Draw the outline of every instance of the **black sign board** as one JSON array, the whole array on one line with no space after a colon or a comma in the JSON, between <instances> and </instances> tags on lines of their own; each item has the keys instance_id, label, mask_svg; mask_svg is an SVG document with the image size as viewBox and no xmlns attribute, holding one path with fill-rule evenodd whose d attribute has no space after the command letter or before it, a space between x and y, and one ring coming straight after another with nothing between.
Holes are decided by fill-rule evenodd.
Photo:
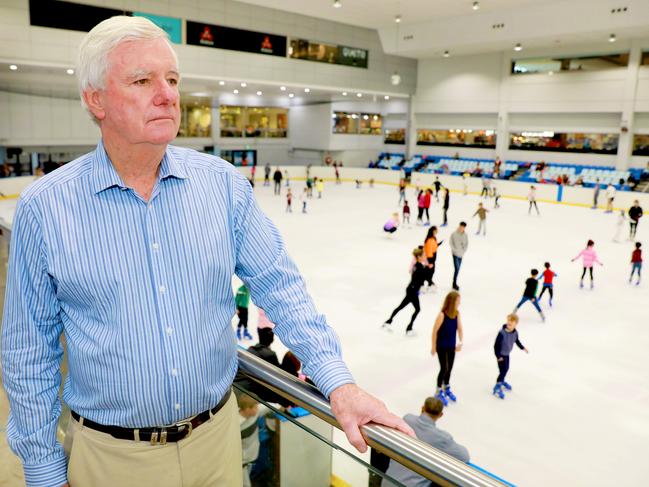
<instances>
[{"instance_id":1,"label":"black sign board","mask_svg":"<svg viewBox=\"0 0 649 487\"><path fill-rule=\"evenodd\" d=\"M294 59L299 59L334 64L366 68L368 67L368 51L364 49L338 45L333 45L310 41L303 39L291 39L289 56Z\"/></svg>"},{"instance_id":2,"label":"black sign board","mask_svg":"<svg viewBox=\"0 0 649 487\"><path fill-rule=\"evenodd\" d=\"M36 26L88 32L100 22L114 16L121 15L131 15L131 12L120 10L55 0L29 0L30 16L30 24Z\"/></svg>"},{"instance_id":3,"label":"black sign board","mask_svg":"<svg viewBox=\"0 0 649 487\"><path fill-rule=\"evenodd\" d=\"M286 48L287 38L282 36L202 23L195 22L187 20L186 25L186 43L190 45L203 46L245 52L270 55L282 57L286 57Z\"/></svg>"}]
</instances>

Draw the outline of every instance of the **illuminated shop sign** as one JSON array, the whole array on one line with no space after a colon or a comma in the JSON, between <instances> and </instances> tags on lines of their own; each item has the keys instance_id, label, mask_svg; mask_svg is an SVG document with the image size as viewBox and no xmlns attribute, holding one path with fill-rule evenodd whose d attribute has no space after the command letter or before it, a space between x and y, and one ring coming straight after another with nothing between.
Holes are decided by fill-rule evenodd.
<instances>
[{"instance_id":1,"label":"illuminated shop sign","mask_svg":"<svg viewBox=\"0 0 649 487\"><path fill-rule=\"evenodd\" d=\"M369 54L367 50L358 48L314 42L303 39L290 39L289 56L294 59L298 59L364 68L368 68L368 60Z\"/></svg>"},{"instance_id":2,"label":"illuminated shop sign","mask_svg":"<svg viewBox=\"0 0 649 487\"><path fill-rule=\"evenodd\" d=\"M186 44L191 45L201 46L245 52L269 55L282 57L286 56L286 48L287 38L283 36L209 24L187 21L186 24Z\"/></svg>"}]
</instances>

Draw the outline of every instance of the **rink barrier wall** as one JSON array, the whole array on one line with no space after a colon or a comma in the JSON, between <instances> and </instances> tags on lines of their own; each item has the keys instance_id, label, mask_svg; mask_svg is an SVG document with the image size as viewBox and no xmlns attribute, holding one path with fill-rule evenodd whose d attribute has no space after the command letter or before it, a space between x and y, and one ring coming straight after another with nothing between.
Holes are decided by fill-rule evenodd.
<instances>
[{"instance_id":1,"label":"rink barrier wall","mask_svg":"<svg viewBox=\"0 0 649 487\"><path fill-rule=\"evenodd\" d=\"M535 184L538 202L592 208L594 189L571 186L563 186L547 184ZM370 179L374 179L374 184L398 186L401 175L399 171L380 169L344 167L339 169L342 182L353 182L358 179L366 186ZM463 193L463 180L462 176L441 175L422 173L412 173L411 181L409 187L432 187L437 176L444 187L448 187L454 193ZM496 187L502 198L526 200L532 184L518 181L491 179L492 185ZM649 193L645 193L625 191L617 191L614 206L615 210L628 209L637 198L643 208L649 210ZM335 172L332 167L320 166L311 166L311 176L321 178L328 182L335 182ZM282 172L288 171L290 180L301 181L306 180L306 167L300 166L279 166ZM482 189L482 178L470 177L466 180L469 194L479 195ZM599 193L598 208L604 209L606 205L605 188L603 187ZM256 167L255 184L264 182L263 167ZM250 179L250 167L237 167L246 177ZM273 173L276 167L272 167Z\"/></svg>"}]
</instances>

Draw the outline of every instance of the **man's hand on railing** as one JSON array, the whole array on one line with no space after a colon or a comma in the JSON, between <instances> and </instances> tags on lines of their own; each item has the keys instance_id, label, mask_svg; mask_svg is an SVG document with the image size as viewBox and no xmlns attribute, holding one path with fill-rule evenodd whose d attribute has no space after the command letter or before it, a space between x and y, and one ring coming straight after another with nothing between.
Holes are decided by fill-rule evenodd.
<instances>
[{"instance_id":1,"label":"man's hand on railing","mask_svg":"<svg viewBox=\"0 0 649 487\"><path fill-rule=\"evenodd\" d=\"M332 410L337 420L350 442L359 452L363 453L367 451L367 444L360 431L360 427L369 423L374 423L393 428L411 436L415 437L414 431L400 418L389 411L383 402L366 392L355 384L346 384L335 389L330 396L330 402Z\"/></svg>"}]
</instances>

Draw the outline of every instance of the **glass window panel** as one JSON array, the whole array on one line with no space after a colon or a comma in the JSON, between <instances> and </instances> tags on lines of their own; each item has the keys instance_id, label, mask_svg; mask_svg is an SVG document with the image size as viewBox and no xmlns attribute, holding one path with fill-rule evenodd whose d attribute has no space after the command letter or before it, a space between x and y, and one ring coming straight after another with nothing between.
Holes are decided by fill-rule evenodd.
<instances>
[{"instance_id":1,"label":"glass window panel","mask_svg":"<svg viewBox=\"0 0 649 487\"><path fill-rule=\"evenodd\" d=\"M220 127L221 137L242 137L243 133L244 116L243 112L245 107L233 106L220 106Z\"/></svg>"},{"instance_id":2,"label":"glass window panel","mask_svg":"<svg viewBox=\"0 0 649 487\"><path fill-rule=\"evenodd\" d=\"M472 129L451 129L441 130L417 129L417 145L455 146L491 148L495 148L496 142L496 134L494 130Z\"/></svg>"},{"instance_id":3,"label":"glass window panel","mask_svg":"<svg viewBox=\"0 0 649 487\"><path fill-rule=\"evenodd\" d=\"M360 114L356 113L338 112L334 112L333 117L333 133L338 134L358 134Z\"/></svg>"},{"instance_id":4,"label":"glass window panel","mask_svg":"<svg viewBox=\"0 0 649 487\"><path fill-rule=\"evenodd\" d=\"M550 131L541 131L537 132L529 131L524 132L516 132L510 134L510 149L517 150L529 150L559 152L569 152L590 153L613 154L617 153L619 134L579 133L581 132L567 133L562 133Z\"/></svg>"},{"instance_id":5,"label":"glass window panel","mask_svg":"<svg viewBox=\"0 0 649 487\"><path fill-rule=\"evenodd\" d=\"M634 136L633 151L633 155L640 156L649 156L649 134L637 134Z\"/></svg>"},{"instance_id":6,"label":"glass window panel","mask_svg":"<svg viewBox=\"0 0 649 487\"><path fill-rule=\"evenodd\" d=\"M628 65L629 53L616 53L614 54L591 55L585 56L575 56L559 58L533 58L513 60L511 73L516 75L525 74L545 73L552 74L556 72L593 71L625 67Z\"/></svg>"},{"instance_id":7,"label":"glass window panel","mask_svg":"<svg viewBox=\"0 0 649 487\"><path fill-rule=\"evenodd\" d=\"M384 144L405 144L405 129L385 129Z\"/></svg>"},{"instance_id":8,"label":"glass window panel","mask_svg":"<svg viewBox=\"0 0 649 487\"><path fill-rule=\"evenodd\" d=\"M190 97L181 99L181 107L180 105L181 119L178 134L179 137L211 137L212 113L211 100L207 98L198 98Z\"/></svg>"},{"instance_id":9,"label":"glass window panel","mask_svg":"<svg viewBox=\"0 0 649 487\"><path fill-rule=\"evenodd\" d=\"M380 135L382 130L382 118L380 114L361 113L358 119L359 124L360 128L360 134L365 135Z\"/></svg>"}]
</instances>

